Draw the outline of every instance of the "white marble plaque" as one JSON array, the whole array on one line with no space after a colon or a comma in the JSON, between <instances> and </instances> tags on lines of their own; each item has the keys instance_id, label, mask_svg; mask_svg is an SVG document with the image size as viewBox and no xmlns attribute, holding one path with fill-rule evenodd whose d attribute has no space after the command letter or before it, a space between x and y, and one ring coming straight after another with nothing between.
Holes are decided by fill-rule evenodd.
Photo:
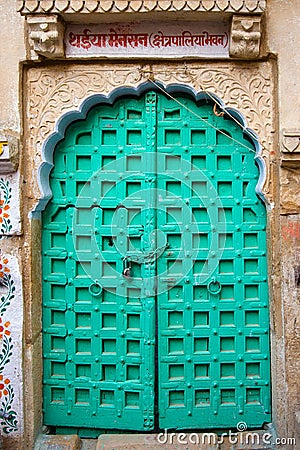
<instances>
[{"instance_id":1,"label":"white marble plaque","mask_svg":"<svg viewBox=\"0 0 300 450\"><path fill-rule=\"evenodd\" d=\"M70 58L75 57L89 58L94 57L113 57L117 58L128 57L172 58L176 57L229 58L229 27L227 22L173 22L148 23L142 22L125 23L79 25L75 24L67 27L65 36L66 56Z\"/></svg>"}]
</instances>

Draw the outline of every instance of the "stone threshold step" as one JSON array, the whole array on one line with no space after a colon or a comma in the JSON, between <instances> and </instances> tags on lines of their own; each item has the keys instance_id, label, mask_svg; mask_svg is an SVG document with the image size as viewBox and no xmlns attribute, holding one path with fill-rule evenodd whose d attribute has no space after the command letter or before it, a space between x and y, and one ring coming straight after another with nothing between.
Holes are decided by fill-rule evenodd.
<instances>
[{"instance_id":1,"label":"stone threshold step","mask_svg":"<svg viewBox=\"0 0 300 450\"><path fill-rule=\"evenodd\" d=\"M81 450L82 445L81 440L78 435L39 435L35 443L34 450Z\"/></svg>"},{"instance_id":2,"label":"stone threshold step","mask_svg":"<svg viewBox=\"0 0 300 450\"><path fill-rule=\"evenodd\" d=\"M213 443L218 441L218 436L212 433L210 434L211 441L206 440L206 444L200 445L202 434L198 433L197 434L200 440L199 444L195 443L196 433L192 434L190 433L172 433L166 434L160 433L162 434L140 434L110 435L108 434L99 436L97 444L96 450L200 450L216 450L220 448L219 445Z\"/></svg>"},{"instance_id":3,"label":"stone threshold step","mask_svg":"<svg viewBox=\"0 0 300 450\"><path fill-rule=\"evenodd\" d=\"M182 432L163 434L106 434L102 435L97 439L81 439L76 435L43 435L39 436L35 444L34 450L243 450L269 450L275 448L271 445L267 445L262 437L266 436L266 431L260 430L253 432L241 432L234 435L230 438L226 438L221 442L219 437L214 433L180 433Z\"/></svg>"},{"instance_id":4,"label":"stone threshold step","mask_svg":"<svg viewBox=\"0 0 300 450\"><path fill-rule=\"evenodd\" d=\"M181 432L164 434L163 433L157 434L107 434L99 436L97 444L96 450L254 450L270 450L275 448L270 444L268 445L264 442L267 437L271 443L272 436L268 431L261 430L250 432L243 432L235 433L222 439L216 434L212 432L200 433L195 432L189 433L185 433Z\"/></svg>"}]
</instances>

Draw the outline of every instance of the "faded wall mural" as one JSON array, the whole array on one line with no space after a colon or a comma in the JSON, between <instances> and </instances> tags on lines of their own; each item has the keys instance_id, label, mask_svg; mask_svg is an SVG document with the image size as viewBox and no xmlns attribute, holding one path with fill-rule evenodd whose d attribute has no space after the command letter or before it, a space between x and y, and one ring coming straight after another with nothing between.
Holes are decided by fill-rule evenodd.
<instances>
[{"instance_id":1,"label":"faded wall mural","mask_svg":"<svg viewBox=\"0 0 300 450\"><path fill-rule=\"evenodd\" d=\"M22 380L21 371L22 349L22 323L23 321L21 276L18 261L18 249L13 247L13 251L9 250L9 239L20 233L19 194L19 174L11 174L0 177L0 419L1 431L3 435L14 434L19 435L22 431Z\"/></svg>"}]
</instances>

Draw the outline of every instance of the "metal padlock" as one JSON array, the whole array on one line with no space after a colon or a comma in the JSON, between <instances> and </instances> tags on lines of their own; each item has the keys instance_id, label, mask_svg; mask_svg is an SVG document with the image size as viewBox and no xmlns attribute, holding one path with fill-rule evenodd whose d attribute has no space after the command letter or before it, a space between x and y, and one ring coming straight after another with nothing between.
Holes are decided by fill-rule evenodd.
<instances>
[{"instance_id":1,"label":"metal padlock","mask_svg":"<svg viewBox=\"0 0 300 450\"><path fill-rule=\"evenodd\" d=\"M130 278L131 276L131 261L126 257L124 257L123 260L123 270L122 275L126 278Z\"/></svg>"}]
</instances>

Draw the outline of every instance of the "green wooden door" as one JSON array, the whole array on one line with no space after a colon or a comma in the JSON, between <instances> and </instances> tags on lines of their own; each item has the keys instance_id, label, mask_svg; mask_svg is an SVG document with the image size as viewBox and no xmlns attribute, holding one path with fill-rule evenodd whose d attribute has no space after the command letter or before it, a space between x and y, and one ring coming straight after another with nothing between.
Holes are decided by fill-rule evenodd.
<instances>
[{"instance_id":1,"label":"green wooden door","mask_svg":"<svg viewBox=\"0 0 300 450\"><path fill-rule=\"evenodd\" d=\"M149 430L161 428L219 428L234 427L242 420L251 428L270 421L269 328L266 247L266 210L254 192L259 173L250 144L235 121L215 115L210 104L197 104L187 96L178 97L177 102L153 91L139 99L123 98L111 105L94 107L84 121L75 122L67 129L65 137L56 147L51 182L53 196L43 215L43 286L44 424L62 427L131 430Z\"/></svg>"}]
</instances>

